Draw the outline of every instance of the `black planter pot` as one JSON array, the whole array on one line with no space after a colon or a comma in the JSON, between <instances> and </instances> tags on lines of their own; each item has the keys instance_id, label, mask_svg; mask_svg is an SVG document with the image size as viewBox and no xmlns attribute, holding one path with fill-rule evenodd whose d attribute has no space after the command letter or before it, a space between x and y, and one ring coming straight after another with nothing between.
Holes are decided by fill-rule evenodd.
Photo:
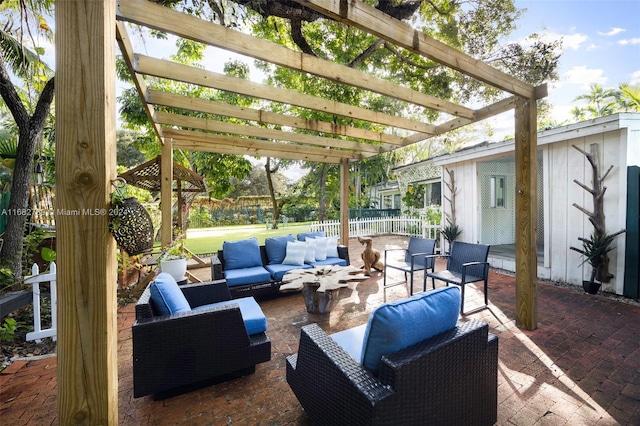
<instances>
[{"instance_id":1,"label":"black planter pot","mask_svg":"<svg viewBox=\"0 0 640 426\"><path fill-rule=\"evenodd\" d=\"M594 281L583 281L583 287L584 291L590 294L595 294L599 291L601 284Z\"/></svg>"}]
</instances>

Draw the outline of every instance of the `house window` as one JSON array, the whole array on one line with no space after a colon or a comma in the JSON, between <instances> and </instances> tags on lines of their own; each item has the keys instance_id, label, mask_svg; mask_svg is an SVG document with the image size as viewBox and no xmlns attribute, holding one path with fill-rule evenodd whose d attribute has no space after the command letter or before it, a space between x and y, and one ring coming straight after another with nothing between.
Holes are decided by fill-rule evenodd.
<instances>
[{"instance_id":1,"label":"house window","mask_svg":"<svg viewBox=\"0 0 640 426\"><path fill-rule=\"evenodd\" d=\"M495 208L501 207L505 207L505 188L506 176L490 176L490 207Z\"/></svg>"},{"instance_id":2,"label":"house window","mask_svg":"<svg viewBox=\"0 0 640 426\"><path fill-rule=\"evenodd\" d=\"M441 181L434 182L428 183L426 185L425 202L425 206L441 206Z\"/></svg>"}]
</instances>

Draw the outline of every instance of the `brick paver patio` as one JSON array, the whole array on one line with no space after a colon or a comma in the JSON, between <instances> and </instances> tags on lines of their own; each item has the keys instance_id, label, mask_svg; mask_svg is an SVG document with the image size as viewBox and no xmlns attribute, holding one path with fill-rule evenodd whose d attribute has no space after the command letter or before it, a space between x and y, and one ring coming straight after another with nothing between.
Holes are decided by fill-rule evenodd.
<instances>
[{"instance_id":1,"label":"brick paver patio","mask_svg":"<svg viewBox=\"0 0 640 426\"><path fill-rule=\"evenodd\" d=\"M615 300L602 295L590 296L579 291L542 283L538 287L538 328L534 331L522 331L515 326L515 278L492 270L489 281L490 308L467 316L489 323L493 332L499 336L498 406L498 425L640 425L640 306ZM309 424L305 414L285 380L285 357L297 351L300 326L317 321L327 332L336 332L365 322L370 312L383 302L407 297L407 289L404 285L383 290L381 274L374 273L370 279L340 291L339 301L330 314L307 314L300 294L295 293L260 303L268 320L268 334L272 341L272 360L258 366L253 375L160 401L148 397L132 398L131 325L134 319L134 305L130 304L118 310L119 424L124 425L173 425L177 424L206 425L236 424L241 425L264 424L268 425ZM56 356L41 359L16 361L0 374L0 424L5 425L38 425L57 424ZM374 239L374 248L379 250L406 245L406 238L381 236ZM363 247L353 238L349 247L352 264L362 265L359 256ZM465 309L481 303L481 293L469 285ZM208 279L207 269L199 271Z\"/></svg>"}]
</instances>

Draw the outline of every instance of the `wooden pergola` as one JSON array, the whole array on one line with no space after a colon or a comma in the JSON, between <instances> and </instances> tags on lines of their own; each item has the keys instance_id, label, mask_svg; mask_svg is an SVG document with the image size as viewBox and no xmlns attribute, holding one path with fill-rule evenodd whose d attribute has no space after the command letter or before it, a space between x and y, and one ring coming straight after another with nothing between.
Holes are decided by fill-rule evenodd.
<instances>
[{"instance_id":1,"label":"wooden pergola","mask_svg":"<svg viewBox=\"0 0 640 426\"><path fill-rule=\"evenodd\" d=\"M546 96L546 85L534 87L493 68L357 0L294 0L313 10L504 91L505 99L475 110L427 95L345 66L315 57L143 0L61 0L56 3L56 87L57 171L58 305L58 400L60 424L118 424L116 264L115 243L108 231L106 215L77 215L64 212L108 210L115 172L115 71L116 39L162 147L162 170L163 244L171 241L171 194L173 149L198 150L230 154L262 156L339 164L341 168L341 241L348 242L348 164L430 138L509 110L515 109L516 161L516 297L517 325L529 330L536 329L536 100ZM131 22L379 94L444 113L446 120L438 124L431 124L235 78L133 52L124 22ZM378 132L178 95L146 88L146 76L175 80L373 123L387 130ZM158 105L247 120L257 124L243 125L162 112ZM306 132L275 130L264 125L274 125Z\"/></svg>"}]
</instances>

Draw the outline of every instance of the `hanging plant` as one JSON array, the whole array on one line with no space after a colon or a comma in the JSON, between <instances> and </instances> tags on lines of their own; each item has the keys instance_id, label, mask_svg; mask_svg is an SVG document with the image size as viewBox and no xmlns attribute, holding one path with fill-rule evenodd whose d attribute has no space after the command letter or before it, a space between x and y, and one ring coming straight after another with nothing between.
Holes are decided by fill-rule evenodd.
<instances>
[{"instance_id":1,"label":"hanging plant","mask_svg":"<svg viewBox=\"0 0 640 426\"><path fill-rule=\"evenodd\" d=\"M135 197L124 198L121 191L123 185L115 185L116 189L112 195L111 204L109 210L109 230L114 237L119 247L125 251L128 255L133 256L147 252L150 252L153 246L153 236L154 236L152 219L147 211L138 201Z\"/></svg>"}]
</instances>

